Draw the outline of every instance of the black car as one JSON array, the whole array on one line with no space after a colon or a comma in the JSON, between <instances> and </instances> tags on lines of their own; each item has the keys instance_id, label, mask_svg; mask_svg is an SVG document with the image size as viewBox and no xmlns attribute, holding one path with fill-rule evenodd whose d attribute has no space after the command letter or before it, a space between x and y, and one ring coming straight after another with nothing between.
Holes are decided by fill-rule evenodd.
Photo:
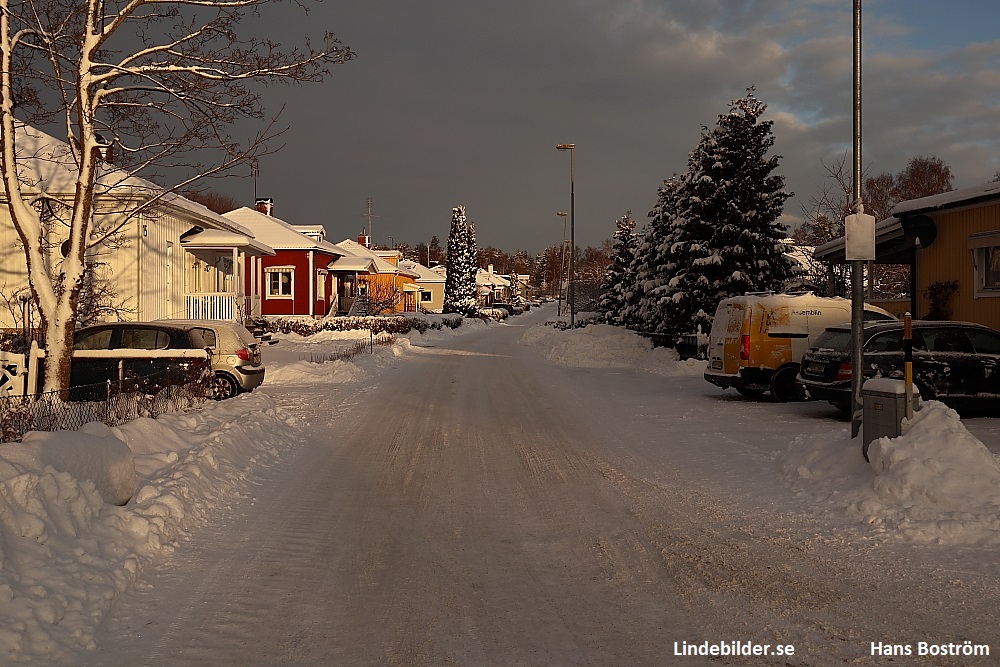
<instances>
[{"instance_id":1,"label":"black car","mask_svg":"<svg viewBox=\"0 0 1000 667\"><path fill-rule=\"evenodd\" d=\"M110 381L117 384L130 383L132 389L153 393L165 386L185 383L199 379L211 369L211 358L202 334L189 327L143 322L124 322L93 325L75 331L70 376L71 397L75 400L96 400L102 397L102 389Z\"/></svg>"},{"instance_id":2,"label":"black car","mask_svg":"<svg viewBox=\"0 0 1000 667\"><path fill-rule=\"evenodd\" d=\"M975 323L914 320L912 324L912 342L913 380L924 400L939 400L954 407L974 407L995 411L1000 409L1000 373L997 369L1000 361L1000 332ZM797 381L803 386L811 397L827 401L845 411L849 409L851 398L852 361L851 348L851 329L849 324L827 328L803 357ZM903 325L902 321L869 322L863 329L863 365L865 378L877 376L904 379Z\"/></svg>"}]
</instances>

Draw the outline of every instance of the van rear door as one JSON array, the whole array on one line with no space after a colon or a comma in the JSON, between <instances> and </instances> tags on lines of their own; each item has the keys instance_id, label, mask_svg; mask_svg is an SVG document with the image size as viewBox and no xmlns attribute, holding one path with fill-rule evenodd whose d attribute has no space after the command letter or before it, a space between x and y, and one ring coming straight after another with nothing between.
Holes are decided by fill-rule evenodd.
<instances>
[{"instance_id":1,"label":"van rear door","mask_svg":"<svg viewBox=\"0 0 1000 667\"><path fill-rule=\"evenodd\" d=\"M716 373L723 373L729 375L735 375L739 373L740 365L740 337L742 332L744 319L747 315L746 304L736 299L728 299L721 302L716 312L712 327L709 344L709 370Z\"/></svg>"}]
</instances>

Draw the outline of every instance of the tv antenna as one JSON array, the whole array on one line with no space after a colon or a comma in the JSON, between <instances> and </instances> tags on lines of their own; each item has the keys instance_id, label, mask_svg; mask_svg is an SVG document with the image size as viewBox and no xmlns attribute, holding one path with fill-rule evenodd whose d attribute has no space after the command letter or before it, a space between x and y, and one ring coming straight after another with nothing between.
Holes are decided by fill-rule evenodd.
<instances>
[{"instance_id":1,"label":"tv antenna","mask_svg":"<svg viewBox=\"0 0 1000 667\"><path fill-rule=\"evenodd\" d=\"M372 212L373 202L372 197L368 196L366 200L366 206L367 212L361 215L367 218L368 225L367 230L368 235L371 239L370 243L374 244L374 237L372 229L372 220L382 216L374 215Z\"/></svg>"}]
</instances>

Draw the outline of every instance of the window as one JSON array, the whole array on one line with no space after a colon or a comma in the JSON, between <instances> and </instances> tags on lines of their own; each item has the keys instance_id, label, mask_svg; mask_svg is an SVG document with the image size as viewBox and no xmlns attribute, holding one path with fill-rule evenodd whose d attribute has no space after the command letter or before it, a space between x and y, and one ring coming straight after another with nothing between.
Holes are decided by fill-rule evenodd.
<instances>
[{"instance_id":1,"label":"window","mask_svg":"<svg viewBox=\"0 0 1000 667\"><path fill-rule=\"evenodd\" d=\"M992 231L973 235L967 238L967 246L972 254L974 276L975 298L992 297L1000 297L1000 231Z\"/></svg>"},{"instance_id":2,"label":"window","mask_svg":"<svg viewBox=\"0 0 1000 667\"><path fill-rule=\"evenodd\" d=\"M193 330L199 334L204 342L206 347L210 347L214 350L217 346L217 337L214 330L206 328L197 328Z\"/></svg>"},{"instance_id":3,"label":"window","mask_svg":"<svg viewBox=\"0 0 1000 667\"><path fill-rule=\"evenodd\" d=\"M283 267L269 267L266 269L267 277L267 290L266 297L273 299L292 299L294 292L294 267L285 266Z\"/></svg>"},{"instance_id":4,"label":"window","mask_svg":"<svg viewBox=\"0 0 1000 667\"><path fill-rule=\"evenodd\" d=\"M161 330L153 329L127 328L123 330L121 334L121 342L119 348L149 350L166 349L169 345L169 336L167 332Z\"/></svg>"},{"instance_id":5,"label":"window","mask_svg":"<svg viewBox=\"0 0 1000 667\"><path fill-rule=\"evenodd\" d=\"M968 329L966 331L977 353L982 354L1000 355L1000 338L995 333L988 331L976 329Z\"/></svg>"},{"instance_id":6,"label":"window","mask_svg":"<svg viewBox=\"0 0 1000 667\"><path fill-rule=\"evenodd\" d=\"M983 288L993 290L1000 289L1000 247L995 246L982 249L984 259L983 264Z\"/></svg>"},{"instance_id":7,"label":"window","mask_svg":"<svg viewBox=\"0 0 1000 667\"><path fill-rule=\"evenodd\" d=\"M421 302L431 302L433 298L432 293L428 291L422 291L420 294L420 298Z\"/></svg>"},{"instance_id":8,"label":"window","mask_svg":"<svg viewBox=\"0 0 1000 667\"><path fill-rule=\"evenodd\" d=\"M74 350L109 350L112 333L112 329L103 329L89 334L76 341L73 347Z\"/></svg>"},{"instance_id":9,"label":"window","mask_svg":"<svg viewBox=\"0 0 1000 667\"><path fill-rule=\"evenodd\" d=\"M324 271L317 271L316 278L316 300L325 300L326 296L326 279L327 273Z\"/></svg>"},{"instance_id":10,"label":"window","mask_svg":"<svg viewBox=\"0 0 1000 667\"><path fill-rule=\"evenodd\" d=\"M872 337L865 346L865 353L892 352L898 352L902 350L902 342L903 330L895 330L882 332Z\"/></svg>"},{"instance_id":11,"label":"window","mask_svg":"<svg viewBox=\"0 0 1000 667\"><path fill-rule=\"evenodd\" d=\"M934 328L932 329L924 329L922 332L924 343L929 351L943 353L955 352L968 353L973 353L973 350L967 337L961 329L951 328Z\"/></svg>"}]
</instances>

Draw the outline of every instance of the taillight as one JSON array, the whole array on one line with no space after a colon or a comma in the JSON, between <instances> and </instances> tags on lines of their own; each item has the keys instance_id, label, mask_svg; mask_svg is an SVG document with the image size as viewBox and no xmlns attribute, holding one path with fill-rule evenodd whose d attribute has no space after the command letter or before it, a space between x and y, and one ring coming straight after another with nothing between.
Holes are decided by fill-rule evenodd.
<instances>
[{"instance_id":1,"label":"taillight","mask_svg":"<svg viewBox=\"0 0 1000 667\"><path fill-rule=\"evenodd\" d=\"M240 360L247 361L251 360L251 354L248 348L242 348L236 351L236 355Z\"/></svg>"},{"instance_id":2,"label":"taillight","mask_svg":"<svg viewBox=\"0 0 1000 667\"><path fill-rule=\"evenodd\" d=\"M841 362L838 367L835 376L834 380L847 380L852 378L852 362Z\"/></svg>"},{"instance_id":3,"label":"taillight","mask_svg":"<svg viewBox=\"0 0 1000 667\"><path fill-rule=\"evenodd\" d=\"M750 335L742 335L740 341L740 360L750 360Z\"/></svg>"}]
</instances>

